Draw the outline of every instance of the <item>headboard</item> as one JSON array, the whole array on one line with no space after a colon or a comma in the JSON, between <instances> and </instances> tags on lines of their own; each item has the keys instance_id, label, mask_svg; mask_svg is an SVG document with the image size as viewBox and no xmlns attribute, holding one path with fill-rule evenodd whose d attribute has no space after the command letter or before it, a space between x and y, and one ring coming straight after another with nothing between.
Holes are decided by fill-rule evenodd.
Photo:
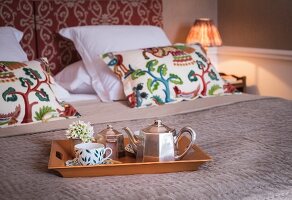
<instances>
[{"instance_id":1,"label":"headboard","mask_svg":"<svg viewBox=\"0 0 292 200\"><path fill-rule=\"evenodd\" d=\"M69 64L81 59L72 42L61 37L58 33L59 29L65 27L91 25L103 24L144 25L154 25L162 27L162 0L6 0L0 2L0 26L12 26L24 32L24 36L21 42L21 44L27 54L29 59L34 59L40 57L47 57L50 64L52 73L55 74Z\"/></svg>"}]
</instances>

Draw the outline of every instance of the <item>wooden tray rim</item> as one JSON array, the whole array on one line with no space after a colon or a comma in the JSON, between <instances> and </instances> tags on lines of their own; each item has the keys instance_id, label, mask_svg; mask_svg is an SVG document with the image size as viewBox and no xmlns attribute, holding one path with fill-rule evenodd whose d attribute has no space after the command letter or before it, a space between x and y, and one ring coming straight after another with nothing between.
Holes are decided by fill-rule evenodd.
<instances>
[{"instance_id":1,"label":"wooden tray rim","mask_svg":"<svg viewBox=\"0 0 292 200\"><path fill-rule=\"evenodd\" d=\"M108 164L99 165L83 166L52 166L52 161L51 157L53 157L53 147L52 149L53 143L58 143L58 141L66 141L64 140L52 140L51 145L51 149L49 158L48 169L54 170L63 169L70 169L87 168L99 168L114 167L125 166L144 165L152 165L157 164L162 165L166 164L185 163L193 163L208 162L213 160L211 156L210 156L201 149L198 145L195 144L191 147L194 149L199 149L207 158L208 159L189 160L168 161L166 162L145 162L127 163Z\"/></svg>"}]
</instances>

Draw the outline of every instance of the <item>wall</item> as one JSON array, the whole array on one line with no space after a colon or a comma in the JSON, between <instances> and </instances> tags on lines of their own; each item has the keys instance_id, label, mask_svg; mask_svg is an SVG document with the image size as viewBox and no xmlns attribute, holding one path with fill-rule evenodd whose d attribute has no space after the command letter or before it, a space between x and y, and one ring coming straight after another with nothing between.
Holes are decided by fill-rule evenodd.
<instances>
[{"instance_id":1,"label":"wall","mask_svg":"<svg viewBox=\"0 0 292 200\"><path fill-rule=\"evenodd\" d=\"M247 93L281 97L292 100L292 44L292 1L288 0L235 0L218 0L218 18L219 30L222 36L224 47L218 48L218 53L217 57L218 65L217 67L219 71L234 74L240 76L247 76Z\"/></svg>"},{"instance_id":2,"label":"wall","mask_svg":"<svg viewBox=\"0 0 292 200\"><path fill-rule=\"evenodd\" d=\"M292 50L292 1L290 0L218 0L218 18L219 30L223 36L224 45L230 46L253 47L258 48L277 49Z\"/></svg>"},{"instance_id":3,"label":"wall","mask_svg":"<svg viewBox=\"0 0 292 200\"><path fill-rule=\"evenodd\" d=\"M213 19L218 25L223 41L224 46L216 49L209 48L209 55L219 71L234 74L240 76L247 76L247 93L256 94L270 96L275 96L292 99L292 78L290 77L292 73L292 51L284 51L276 49L292 49L292 34L291 30L292 26L292 1L288 0L235 0L171 0L163 0L163 11L164 29L169 38L173 42L185 42L189 30L196 18L205 17ZM253 47L251 48L240 48L242 47ZM266 51L265 48L272 49ZM218 19L217 16L217 7L218 9Z\"/></svg>"},{"instance_id":4,"label":"wall","mask_svg":"<svg viewBox=\"0 0 292 200\"><path fill-rule=\"evenodd\" d=\"M175 43L176 42L185 42L188 33L196 18L200 18L205 17L213 19L216 24L217 22L217 0L163 0L163 13L164 29L171 42Z\"/></svg>"},{"instance_id":5,"label":"wall","mask_svg":"<svg viewBox=\"0 0 292 200\"><path fill-rule=\"evenodd\" d=\"M280 97L292 100L292 80L291 76L292 72L292 51L259 49L255 48L225 47L218 48L217 56L218 54L218 70L230 74L234 74L238 76L247 76L247 93L253 94L257 94L265 96L273 96Z\"/></svg>"}]
</instances>

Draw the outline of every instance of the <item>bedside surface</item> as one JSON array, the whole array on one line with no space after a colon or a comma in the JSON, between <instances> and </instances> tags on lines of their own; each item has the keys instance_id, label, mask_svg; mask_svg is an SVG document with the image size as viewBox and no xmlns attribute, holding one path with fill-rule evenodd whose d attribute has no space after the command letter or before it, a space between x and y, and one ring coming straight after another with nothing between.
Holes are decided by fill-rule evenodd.
<instances>
[{"instance_id":1,"label":"bedside surface","mask_svg":"<svg viewBox=\"0 0 292 200\"><path fill-rule=\"evenodd\" d=\"M231 75L223 73L219 73L222 79L233 85L238 91L246 93L246 76L243 76L239 77L234 75Z\"/></svg>"}]
</instances>

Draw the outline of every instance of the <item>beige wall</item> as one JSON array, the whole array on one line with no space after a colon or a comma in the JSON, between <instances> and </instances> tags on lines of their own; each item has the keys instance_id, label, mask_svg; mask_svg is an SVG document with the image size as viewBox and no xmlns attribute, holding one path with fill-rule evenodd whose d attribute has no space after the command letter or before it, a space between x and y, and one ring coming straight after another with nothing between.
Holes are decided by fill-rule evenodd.
<instances>
[{"instance_id":1,"label":"beige wall","mask_svg":"<svg viewBox=\"0 0 292 200\"><path fill-rule=\"evenodd\" d=\"M237 53L238 47L248 47L247 51L252 52L256 48L260 48L259 51L263 53L267 49L275 54L282 54L283 50L287 50L289 56L292 55L292 0L218 0L218 25L223 41L224 46L235 47L232 53ZM268 54L263 58L257 58L251 53L247 56L225 55L218 55L218 69L223 72L228 73L235 74L239 76L247 75L247 92L253 94L282 97L288 99L292 99L292 59L271 58Z\"/></svg>"},{"instance_id":2,"label":"beige wall","mask_svg":"<svg viewBox=\"0 0 292 200\"><path fill-rule=\"evenodd\" d=\"M247 93L252 94L256 94L266 96L273 96L280 97L292 100L292 81L291 77L292 71L292 53L286 51L282 52L282 51L259 49L247 48L229 47L221 47L218 51L218 70L224 72L228 74L234 74L238 76L246 76L247 86ZM229 48L227 52L223 49Z\"/></svg>"},{"instance_id":3,"label":"beige wall","mask_svg":"<svg viewBox=\"0 0 292 200\"><path fill-rule=\"evenodd\" d=\"M230 46L253 47L258 48L277 49L292 50L292 0L218 0L218 18L219 30L222 36L224 45Z\"/></svg>"},{"instance_id":4,"label":"beige wall","mask_svg":"<svg viewBox=\"0 0 292 200\"><path fill-rule=\"evenodd\" d=\"M217 0L163 0L163 13L164 29L171 42L175 43L176 42L185 42L188 33L190 29L196 18L207 17L213 19L216 24L217 22Z\"/></svg>"},{"instance_id":5,"label":"beige wall","mask_svg":"<svg viewBox=\"0 0 292 200\"><path fill-rule=\"evenodd\" d=\"M288 49L292 50L292 0L163 0L163 11L164 29L171 42L185 42L189 30L196 18L205 17L213 19L215 23L219 22L219 29L223 38L223 44L229 46L235 46L277 49ZM292 73L292 60L272 59L268 57L262 58L257 58L252 55L244 56L237 56L230 54L223 55L219 53L219 55L212 55L218 70L224 72L241 76L247 76L247 92L253 94L257 94L269 96L275 96L292 99L292 78L290 77ZM224 47L219 47L219 51Z\"/></svg>"}]
</instances>

